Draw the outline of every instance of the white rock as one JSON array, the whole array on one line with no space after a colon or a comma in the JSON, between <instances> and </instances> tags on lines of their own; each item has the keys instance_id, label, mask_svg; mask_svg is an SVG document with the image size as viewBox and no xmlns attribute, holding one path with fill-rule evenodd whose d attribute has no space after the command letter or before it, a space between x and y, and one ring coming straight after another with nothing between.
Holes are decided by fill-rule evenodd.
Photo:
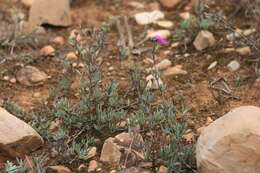
<instances>
[{"instance_id":1,"label":"white rock","mask_svg":"<svg viewBox=\"0 0 260 173\"><path fill-rule=\"evenodd\" d=\"M160 36L162 38L167 39L170 35L171 34L169 30L154 30L156 31L151 30L149 32L148 30L147 37L149 38L153 38L155 36Z\"/></svg>"},{"instance_id":2,"label":"white rock","mask_svg":"<svg viewBox=\"0 0 260 173\"><path fill-rule=\"evenodd\" d=\"M233 72L239 69L240 67L240 63L238 61L234 60L230 62L227 67L228 67L229 71Z\"/></svg>"},{"instance_id":3,"label":"white rock","mask_svg":"<svg viewBox=\"0 0 260 173\"><path fill-rule=\"evenodd\" d=\"M161 79L159 78L156 79L153 75L150 75L146 77L147 84L146 87L147 90L154 89L158 89L163 86L163 83Z\"/></svg>"},{"instance_id":4,"label":"white rock","mask_svg":"<svg viewBox=\"0 0 260 173\"><path fill-rule=\"evenodd\" d=\"M41 136L30 126L24 122L8 112L4 109L0 107L0 142L1 154L3 154L14 158L17 157L22 157L26 154L29 154L30 152L35 150L43 145L43 140Z\"/></svg>"},{"instance_id":5,"label":"white rock","mask_svg":"<svg viewBox=\"0 0 260 173\"><path fill-rule=\"evenodd\" d=\"M260 108L253 106L241 106L243 107L236 108L232 110L228 113L215 121L208 126L202 131L200 136L197 142L196 149L196 155L198 171L200 173L258 173L260 170L260 149Z\"/></svg>"},{"instance_id":6,"label":"white rock","mask_svg":"<svg viewBox=\"0 0 260 173\"><path fill-rule=\"evenodd\" d=\"M199 32L194 41L193 44L197 50L201 51L202 50L206 48L211 47L215 44L215 39L212 33L208 31L204 30L203 30Z\"/></svg>"},{"instance_id":7,"label":"white rock","mask_svg":"<svg viewBox=\"0 0 260 173\"><path fill-rule=\"evenodd\" d=\"M226 39L230 41L232 41L236 39L236 38L240 38L241 37L241 33L237 32L232 32L234 33L231 33L227 35L226 34Z\"/></svg>"},{"instance_id":8,"label":"white rock","mask_svg":"<svg viewBox=\"0 0 260 173\"><path fill-rule=\"evenodd\" d=\"M217 64L219 62L215 61L209 65L208 70L210 70L214 68Z\"/></svg>"},{"instance_id":9,"label":"white rock","mask_svg":"<svg viewBox=\"0 0 260 173\"><path fill-rule=\"evenodd\" d=\"M158 20L161 19L165 18L164 17L164 13L160 11L156 10L151 12L146 12L138 13L135 15L135 19L137 23L141 25L145 25L153 23Z\"/></svg>"}]
</instances>

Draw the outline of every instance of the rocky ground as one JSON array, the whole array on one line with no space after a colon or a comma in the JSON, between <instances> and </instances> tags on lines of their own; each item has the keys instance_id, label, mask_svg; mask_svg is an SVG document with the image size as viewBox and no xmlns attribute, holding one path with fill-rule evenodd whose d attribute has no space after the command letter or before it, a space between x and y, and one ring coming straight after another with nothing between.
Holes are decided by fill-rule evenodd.
<instances>
[{"instance_id":1,"label":"rocky ground","mask_svg":"<svg viewBox=\"0 0 260 173\"><path fill-rule=\"evenodd\" d=\"M38 0L2 0L0 4L0 94L0 115L4 117L0 122L0 163L2 172L60 172L122 172L126 173L145 172L197 172L195 153L195 142L204 128L234 108L246 105L260 106L260 99L259 34L259 1L222 1L206 0L202 1L154 0L76 0L72 1L62 0L58 1Z\"/></svg>"}]
</instances>

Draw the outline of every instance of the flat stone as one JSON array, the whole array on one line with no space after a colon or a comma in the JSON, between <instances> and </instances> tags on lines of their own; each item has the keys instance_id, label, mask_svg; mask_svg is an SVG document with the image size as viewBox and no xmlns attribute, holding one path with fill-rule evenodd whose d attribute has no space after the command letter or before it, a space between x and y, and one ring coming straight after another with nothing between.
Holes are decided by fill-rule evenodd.
<instances>
[{"instance_id":1,"label":"flat stone","mask_svg":"<svg viewBox=\"0 0 260 173\"><path fill-rule=\"evenodd\" d=\"M16 158L17 157L22 157L37 149L42 146L44 142L42 138L33 128L23 121L8 112L4 109L0 107L0 155Z\"/></svg>"},{"instance_id":2,"label":"flat stone","mask_svg":"<svg viewBox=\"0 0 260 173\"><path fill-rule=\"evenodd\" d=\"M163 76L166 77L178 75L186 75L188 72L182 69L182 65L176 65L176 66L169 68L163 72Z\"/></svg>"}]
</instances>

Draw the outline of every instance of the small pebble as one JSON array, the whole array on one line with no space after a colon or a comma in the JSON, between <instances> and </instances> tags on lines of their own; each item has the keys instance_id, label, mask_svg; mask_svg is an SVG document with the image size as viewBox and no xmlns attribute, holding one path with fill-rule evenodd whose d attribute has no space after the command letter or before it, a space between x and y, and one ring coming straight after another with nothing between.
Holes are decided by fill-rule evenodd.
<instances>
[{"instance_id":1,"label":"small pebble","mask_svg":"<svg viewBox=\"0 0 260 173\"><path fill-rule=\"evenodd\" d=\"M112 66L107 69L110 71L112 71L116 69Z\"/></svg>"},{"instance_id":2,"label":"small pebble","mask_svg":"<svg viewBox=\"0 0 260 173\"><path fill-rule=\"evenodd\" d=\"M208 70L210 70L214 68L217 64L217 61L215 61L209 65Z\"/></svg>"},{"instance_id":3,"label":"small pebble","mask_svg":"<svg viewBox=\"0 0 260 173\"><path fill-rule=\"evenodd\" d=\"M173 22L165 20L160 20L162 21L157 21L156 24L161 27L164 28L170 29L171 28L174 26Z\"/></svg>"},{"instance_id":4,"label":"small pebble","mask_svg":"<svg viewBox=\"0 0 260 173\"><path fill-rule=\"evenodd\" d=\"M230 72L233 72L239 69L240 67L240 63L238 61L234 60L235 61L231 61L228 65L229 66L227 66Z\"/></svg>"},{"instance_id":5,"label":"small pebble","mask_svg":"<svg viewBox=\"0 0 260 173\"><path fill-rule=\"evenodd\" d=\"M255 30L257 29L252 28L254 29L248 29L243 31L243 35L248 36L257 31Z\"/></svg>"},{"instance_id":6,"label":"small pebble","mask_svg":"<svg viewBox=\"0 0 260 173\"><path fill-rule=\"evenodd\" d=\"M76 59L78 58L75 52L70 52L66 55L66 59L72 61L78 60Z\"/></svg>"},{"instance_id":7,"label":"small pebble","mask_svg":"<svg viewBox=\"0 0 260 173\"><path fill-rule=\"evenodd\" d=\"M11 78L10 81L11 83L15 84L16 83L16 79L15 78Z\"/></svg>"},{"instance_id":8,"label":"small pebble","mask_svg":"<svg viewBox=\"0 0 260 173\"><path fill-rule=\"evenodd\" d=\"M59 36L55 37L52 41L52 42L61 46L65 44L65 41L63 37Z\"/></svg>"},{"instance_id":9,"label":"small pebble","mask_svg":"<svg viewBox=\"0 0 260 173\"><path fill-rule=\"evenodd\" d=\"M40 54L46 56L54 56L55 50L52 46L48 45L46 46L45 46L40 50Z\"/></svg>"},{"instance_id":10,"label":"small pebble","mask_svg":"<svg viewBox=\"0 0 260 173\"><path fill-rule=\"evenodd\" d=\"M241 55L246 55L251 53L251 50L249 46L245 46L247 47L237 48L236 51L237 52Z\"/></svg>"},{"instance_id":11,"label":"small pebble","mask_svg":"<svg viewBox=\"0 0 260 173\"><path fill-rule=\"evenodd\" d=\"M73 67L77 67L77 63L73 63L72 66Z\"/></svg>"}]
</instances>

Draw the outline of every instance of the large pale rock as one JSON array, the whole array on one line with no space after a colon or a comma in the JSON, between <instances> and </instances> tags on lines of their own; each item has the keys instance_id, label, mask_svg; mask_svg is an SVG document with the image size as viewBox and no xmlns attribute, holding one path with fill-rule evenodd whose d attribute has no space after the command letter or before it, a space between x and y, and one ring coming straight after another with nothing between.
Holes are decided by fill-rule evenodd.
<instances>
[{"instance_id":1,"label":"large pale rock","mask_svg":"<svg viewBox=\"0 0 260 173\"><path fill-rule=\"evenodd\" d=\"M30 152L35 150L43 145L43 140L41 136L30 126L24 122L8 112L4 109L0 107L0 156L6 156L15 158L16 157L22 157L26 154L30 153Z\"/></svg>"},{"instance_id":2,"label":"large pale rock","mask_svg":"<svg viewBox=\"0 0 260 173\"><path fill-rule=\"evenodd\" d=\"M65 27L71 25L71 21L70 10L69 1L67 0L34 0L31 6L29 17L29 21L30 25L32 28L39 25L46 24L52 25L55 26L63 26Z\"/></svg>"},{"instance_id":3,"label":"large pale rock","mask_svg":"<svg viewBox=\"0 0 260 173\"><path fill-rule=\"evenodd\" d=\"M208 31L204 30L203 30L199 32L194 41L193 44L197 50L201 51L202 50L209 47L213 46L215 43L216 42L214 37L212 33Z\"/></svg>"},{"instance_id":4,"label":"large pale rock","mask_svg":"<svg viewBox=\"0 0 260 173\"><path fill-rule=\"evenodd\" d=\"M173 8L180 2L182 1L180 0L160 0L161 4L166 7L169 8Z\"/></svg>"},{"instance_id":5,"label":"large pale rock","mask_svg":"<svg viewBox=\"0 0 260 173\"><path fill-rule=\"evenodd\" d=\"M44 81L46 81L48 78L47 74L41 71L35 67L31 66L26 66L17 72L16 77L19 82L24 85L29 86L35 86L42 85Z\"/></svg>"},{"instance_id":6,"label":"large pale rock","mask_svg":"<svg viewBox=\"0 0 260 173\"><path fill-rule=\"evenodd\" d=\"M218 119L205 128L202 132L197 142L196 151L197 164L199 173L259 173L260 171L260 126L260 108L253 106L242 106L234 109L222 117Z\"/></svg>"}]
</instances>

